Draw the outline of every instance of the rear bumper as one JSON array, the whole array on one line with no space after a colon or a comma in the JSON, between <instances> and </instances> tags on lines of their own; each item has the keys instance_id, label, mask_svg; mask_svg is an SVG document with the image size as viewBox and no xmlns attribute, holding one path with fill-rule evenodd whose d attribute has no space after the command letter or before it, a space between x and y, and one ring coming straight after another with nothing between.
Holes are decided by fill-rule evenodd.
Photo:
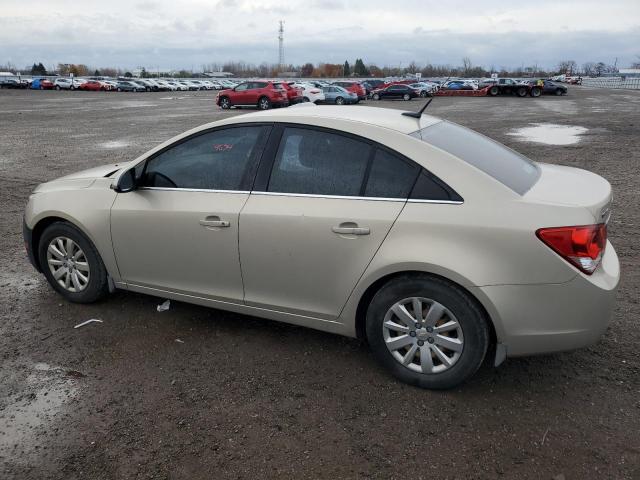
<instances>
[{"instance_id":1,"label":"rear bumper","mask_svg":"<svg viewBox=\"0 0 640 480\"><path fill-rule=\"evenodd\" d=\"M596 343L606 330L613 310L620 273L618 260L615 250L609 242L603 262L592 276L577 274L570 282L559 284L518 285L504 285L477 287L471 289L482 302L493 320L499 342L505 346L508 357L549 353L575 349Z\"/></svg>"},{"instance_id":2,"label":"rear bumper","mask_svg":"<svg viewBox=\"0 0 640 480\"><path fill-rule=\"evenodd\" d=\"M33 233L31 229L29 229L24 218L23 219L23 236L25 247L29 261L37 271L41 271L38 263L35 257L35 253L33 243Z\"/></svg>"}]
</instances>

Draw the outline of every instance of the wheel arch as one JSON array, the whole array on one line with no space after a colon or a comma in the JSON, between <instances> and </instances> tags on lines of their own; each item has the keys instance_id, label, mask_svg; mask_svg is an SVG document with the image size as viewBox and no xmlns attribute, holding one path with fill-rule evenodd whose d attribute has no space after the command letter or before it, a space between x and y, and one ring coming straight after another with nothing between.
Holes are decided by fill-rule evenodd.
<instances>
[{"instance_id":1,"label":"wheel arch","mask_svg":"<svg viewBox=\"0 0 640 480\"><path fill-rule=\"evenodd\" d=\"M496 346L498 337L494 320L489 313L489 309L485 305L476 295L458 281L453 280L447 276L427 270L407 269L403 269L384 274L371 282L364 290L359 299L355 311L355 333L357 338L366 342L366 313L369 305L374 296L385 284L394 279L403 276L427 276L442 280L452 284L466 293L478 307L485 317L490 333L490 351Z\"/></svg>"}]
</instances>

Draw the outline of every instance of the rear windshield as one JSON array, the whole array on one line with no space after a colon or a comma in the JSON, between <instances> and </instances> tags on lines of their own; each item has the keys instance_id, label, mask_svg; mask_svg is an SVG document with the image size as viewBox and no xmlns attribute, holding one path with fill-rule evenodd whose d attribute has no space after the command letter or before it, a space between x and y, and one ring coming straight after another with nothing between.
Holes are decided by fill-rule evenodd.
<instances>
[{"instance_id":1,"label":"rear windshield","mask_svg":"<svg viewBox=\"0 0 640 480\"><path fill-rule=\"evenodd\" d=\"M409 134L455 156L477 168L494 178L520 195L526 193L536 182L541 174L536 164L520 154L493 140L469 129L453 123L443 121Z\"/></svg>"}]
</instances>

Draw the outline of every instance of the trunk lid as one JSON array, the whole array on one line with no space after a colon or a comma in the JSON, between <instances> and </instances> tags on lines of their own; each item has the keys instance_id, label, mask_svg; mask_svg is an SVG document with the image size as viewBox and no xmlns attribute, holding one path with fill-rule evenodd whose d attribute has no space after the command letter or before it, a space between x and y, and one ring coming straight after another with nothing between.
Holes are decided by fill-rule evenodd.
<instances>
[{"instance_id":1,"label":"trunk lid","mask_svg":"<svg viewBox=\"0 0 640 480\"><path fill-rule=\"evenodd\" d=\"M539 203L564 205L584 207L593 215L596 223L606 223L610 213L610 206L612 198L612 191L611 186L607 180L591 172L577 168L541 163L537 163L541 171L540 178L522 198Z\"/></svg>"}]
</instances>

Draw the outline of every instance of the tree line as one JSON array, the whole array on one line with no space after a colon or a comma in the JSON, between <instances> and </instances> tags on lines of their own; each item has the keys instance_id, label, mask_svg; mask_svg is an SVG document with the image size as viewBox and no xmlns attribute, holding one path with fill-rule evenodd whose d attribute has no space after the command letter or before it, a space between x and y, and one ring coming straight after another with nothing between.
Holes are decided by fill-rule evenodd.
<instances>
[{"instance_id":1,"label":"tree line","mask_svg":"<svg viewBox=\"0 0 640 480\"><path fill-rule=\"evenodd\" d=\"M489 67L474 65L469 57L464 57L460 65L435 65L430 63L422 64L412 61L405 65L390 66L386 65L381 67L373 63L366 64L358 57L352 64L347 60L341 64L308 62L300 65L278 65L265 62L258 64L239 61L202 65L200 73L189 70L150 72L144 68L140 69L139 75L144 78L159 76L183 77L184 78L201 76L206 72L228 72L238 77L278 77L284 74L308 78L383 77L413 75L420 73L424 78L439 77L467 77L472 78L487 77L494 73L506 77L546 77L558 74L597 76L617 72L616 66L600 62L584 62L581 67L573 60L563 60L553 69L541 69L537 65L523 66L516 68L497 67L493 65ZM120 68L110 67L95 68L82 64L63 64L47 69L41 61L25 68L20 71L34 75L43 75L106 76L110 77L125 76L133 76L131 72ZM14 65L0 65L0 71L18 72ZM640 68L640 55L636 61L631 68Z\"/></svg>"}]
</instances>

